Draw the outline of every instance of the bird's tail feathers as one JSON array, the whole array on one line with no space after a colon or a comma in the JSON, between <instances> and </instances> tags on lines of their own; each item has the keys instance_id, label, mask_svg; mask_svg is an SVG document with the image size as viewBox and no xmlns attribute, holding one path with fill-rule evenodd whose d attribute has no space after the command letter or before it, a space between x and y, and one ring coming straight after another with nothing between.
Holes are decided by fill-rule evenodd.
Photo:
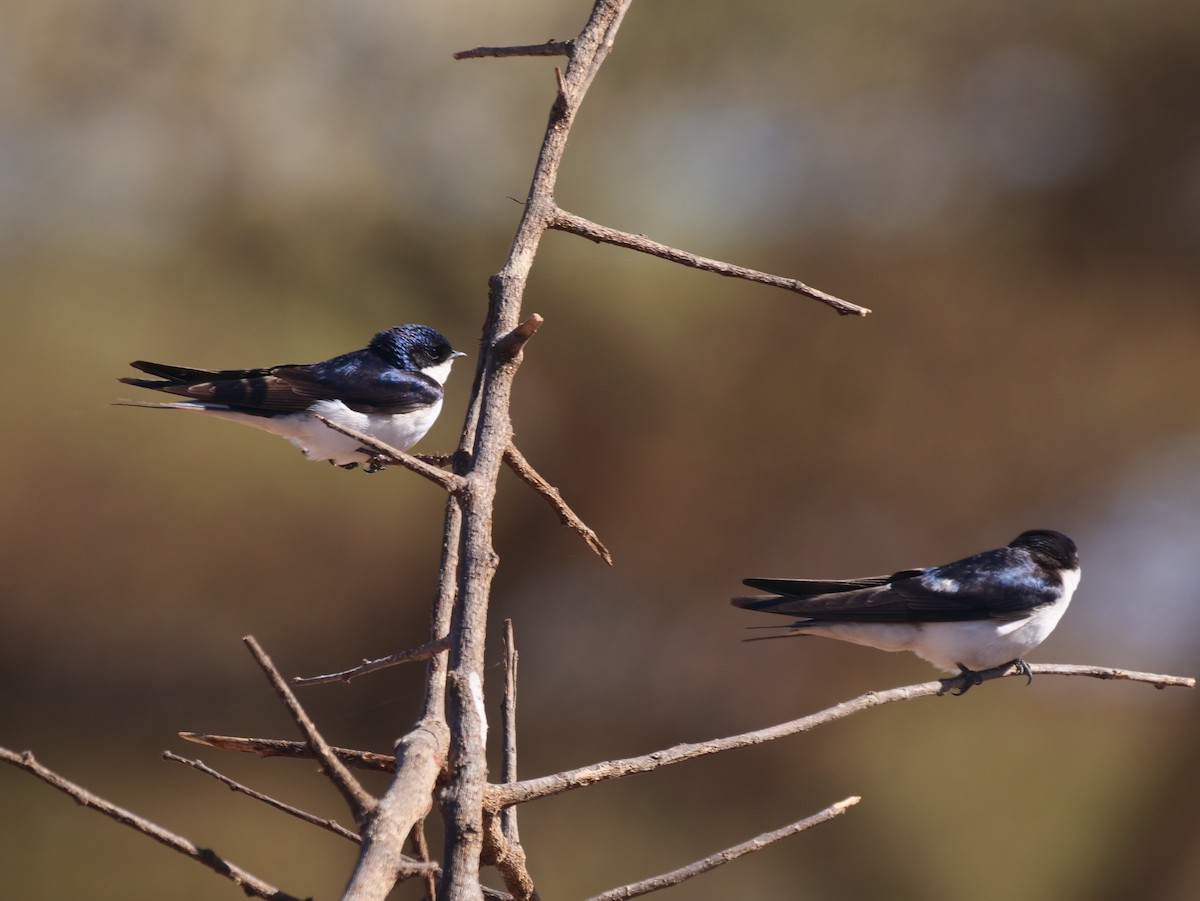
<instances>
[{"instance_id":1,"label":"bird's tail feathers","mask_svg":"<svg viewBox=\"0 0 1200 901\"><path fill-rule=\"evenodd\" d=\"M737 596L730 599L732 604L737 607L744 609L757 610L766 610L771 608L784 599L777 595L759 595L757 596ZM774 627L761 627L764 628L776 628Z\"/></svg>"}]
</instances>

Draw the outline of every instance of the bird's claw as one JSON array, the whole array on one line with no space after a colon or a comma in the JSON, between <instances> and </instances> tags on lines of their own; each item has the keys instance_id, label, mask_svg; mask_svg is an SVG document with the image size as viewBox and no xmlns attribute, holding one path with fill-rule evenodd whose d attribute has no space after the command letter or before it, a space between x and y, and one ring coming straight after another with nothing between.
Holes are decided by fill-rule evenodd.
<instances>
[{"instance_id":1,"label":"bird's claw","mask_svg":"<svg viewBox=\"0 0 1200 901\"><path fill-rule=\"evenodd\" d=\"M381 455L370 454L366 462L362 465L365 473L376 473L384 470L389 462L387 458Z\"/></svg>"},{"instance_id":2,"label":"bird's claw","mask_svg":"<svg viewBox=\"0 0 1200 901\"><path fill-rule=\"evenodd\" d=\"M980 673L967 667L961 663L955 662L960 670L958 678L966 680L959 690L951 692L952 695L957 696L965 695L973 686L980 685L984 681Z\"/></svg>"},{"instance_id":3,"label":"bird's claw","mask_svg":"<svg viewBox=\"0 0 1200 901\"><path fill-rule=\"evenodd\" d=\"M1018 658L1009 664L1015 668L1017 674L1026 676L1027 680L1027 685L1031 684L1033 679L1033 674L1030 666L1023 658Z\"/></svg>"}]
</instances>

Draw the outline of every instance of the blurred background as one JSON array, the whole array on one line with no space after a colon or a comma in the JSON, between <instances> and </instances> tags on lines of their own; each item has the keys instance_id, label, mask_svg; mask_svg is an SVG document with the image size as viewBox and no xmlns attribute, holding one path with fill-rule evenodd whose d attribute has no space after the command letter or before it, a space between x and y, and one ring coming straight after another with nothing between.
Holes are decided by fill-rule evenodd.
<instances>
[{"instance_id":1,"label":"blurred background","mask_svg":"<svg viewBox=\"0 0 1200 901\"><path fill-rule=\"evenodd\" d=\"M868 319L844 318L809 300L553 233L544 240L524 306L546 317L516 382L513 411L520 448L613 549L609 570L507 473L499 497L490 693L498 700L501 618L513 617L520 651L521 773L530 776L789 720L862 693L933 678L924 661L820 640L743 643L747 627L777 621L728 606L745 576L851 577L943 562L1007 542L1025 528L1060 528L1079 543L1085 576L1071 611L1033 659L1196 675L1200 658L1200 6L1190 0L931 3L659 0L634 6L575 126L557 196L577 214L703 254L797 278L875 310ZM114 382L136 358L227 368L325 359L400 321L433 324L470 355L450 381L444 415L418 450L449 451L457 440L485 309L487 277L502 265L528 184L561 60L452 61L454 50L574 36L589 12L585 0L548 2L8 0L0 10L0 359L5 367L0 740L300 896L336 896L356 849L158 758L169 747L315 812L347 820L339 799L310 763L245 759L184 744L178 730L294 738L295 730L239 640L254 633L288 675L321 673L424 642L440 547L443 496L402 470L371 476L311 463L280 439L229 424L109 405L145 393ZM992 683L965 696L888 706L808 735L525 806L521 831L542 896L574 899L673 868L857 793L865 800L845 817L668 892L678 898L1177 900L1200 897L1200 693L1043 676ZM11 897L235 899L237 888L7 767L0 771L0 873ZM383 751L413 722L423 672L409 667L303 693L330 742Z\"/></svg>"}]
</instances>

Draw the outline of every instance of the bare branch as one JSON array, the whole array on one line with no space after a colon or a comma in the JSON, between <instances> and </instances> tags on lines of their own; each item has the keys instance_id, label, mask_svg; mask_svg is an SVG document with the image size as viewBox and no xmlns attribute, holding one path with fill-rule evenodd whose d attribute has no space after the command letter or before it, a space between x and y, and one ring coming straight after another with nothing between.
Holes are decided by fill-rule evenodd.
<instances>
[{"instance_id":1,"label":"bare branch","mask_svg":"<svg viewBox=\"0 0 1200 901\"><path fill-rule=\"evenodd\" d=\"M1167 675L1163 675L1098 666L1046 664L1036 664L1029 667L1034 674L1074 676L1082 676L1106 680L1118 680L1148 683L1160 690L1167 687L1178 687L1195 688L1196 678ZM1015 669L1009 668L998 677L1020 674Z\"/></svg>"},{"instance_id":2,"label":"bare branch","mask_svg":"<svg viewBox=\"0 0 1200 901\"><path fill-rule=\"evenodd\" d=\"M372 812L363 834L363 844L343 897L357 901L386 897L404 870L407 857L403 852L404 844L416 823L424 819L431 809L433 788L445 765L449 737L447 725L440 717L429 717L419 722L396 746L396 773L387 791Z\"/></svg>"},{"instance_id":3,"label":"bare branch","mask_svg":"<svg viewBox=\"0 0 1200 901\"><path fill-rule=\"evenodd\" d=\"M361 825L376 805L376 799L369 794L335 755L277 669L253 636L245 636L243 641L263 670L306 738L326 774L338 789L349 805L357 823Z\"/></svg>"},{"instance_id":4,"label":"bare branch","mask_svg":"<svg viewBox=\"0 0 1200 901\"><path fill-rule=\"evenodd\" d=\"M570 56L573 51L574 41L570 40L564 41L549 40L542 44L499 47L479 47L453 53L453 59L458 60L488 58L523 57Z\"/></svg>"},{"instance_id":5,"label":"bare branch","mask_svg":"<svg viewBox=\"0 0 1200 901\"><path fill-rule=\"evenodd\" d=\"M556 207L548 223L548 227L587 238L599 243L606 243L633 250L694 268L729 277L738 278L787 290L819 301L833 308L841 315L865 316L870 313L870 309L851 303L807 285L795 279L779 276L701 256L651 240L642 235L623 232L595 223Z\"/></svg>"},{"instance_id":6,"label":"bare branch","mask_svg":"<svg viewBox=\"0 0 1200 901\"><path fill-rule=\"evenodd\" d=\"M188 741L221 750L256 754L262 757L279 757L297 759L314 759L314 753L306 742L258 738L214 735L205 733L179 732L179 736ZM393 755L335 747L330 747L331 751L343 762L349 766L370 771L392 773L395 768L395 759Z\"/></svg>"},{"instance_id":7,"label":"bare branch","mask_svg":"<svg viewBox=\"0 0 1200 901\"><path fill-rule=\"evenodd\" d=\"M452 493L462 490L465 482L461 477L438 468L427 463L423 460L399 450L374 437L335 422L319 414L313 413L314 418L333 430L348 436L361 443L364 449L372 451L380 458L387 462L398 464L437 484L445 490Z\"/></svg>"},{"instance_id":8,"label":"bare branch","mask_svg":"<svg viewBox=\"0 0 1200 901\"><path fill-rule=\"evenodd\" d=\"M416 856L419 861L433 862L431 856L424 828L425 820L423 817L414 824L410 837ZM437 883L435 871L426 872L423 876L427 898L431 901L436 898L437 890ZM440 874L440 865L437 870Z\"/></svg>"},{"instance_id":9,"label":"bare branch","mask_svg":"<svg viewBox=\"0 0 1200 901\"><path fill-rule=\"evenodd\" d=\"M841 815L862 800L857 796L851 796L824 809L816 814L776 830L762 834L745 842L716 853L679 869L602 893L587 900L589 901L620 901L668 888L750 853L760 850L776 842Z\"/></svg>"},{"instance_id":10,"label":"bare branch","mask_svg":"<svg viewBox=\"0 0 1200 901\"><path fill-rule=\"evenodd\" d=\"M528 870L526 855L520 841L511 841L506 837L498 816L485 814L482 862L495 867L503 879L512 897L518 901L539 901L539 896Z\"/></svg>"},{"instance_id":11,"label":"bare branch","mask_svg":"<svg viewBox=\"0 0 1200 901\"><path fill-rule=\"evenodd\" d=\"M522 803L599 782L652 771L658 768L734 749L756 745L805 732L866 710L894 702L945 694L949 689L978 683L973 678L960 676L877 692L870 692L827 709L781 724L733 736L695 743L686 743L637 757L602 762L552 775L510 784L489 785L487 803L490 810L497 810L509 804ZM1159 688L1170 686L1194 687L1195 679L1151 674L1101 667L1042 664L1029 667L1034 674L1088 676L1098 678L1147 682ZM1008 664L976 674L983 681L1023 674L1017 667Z\"/></svg>"},{"instance_id":12,"label":"bare branch","mask_svg":"<svg viewBox=\"0 0 1200 901\"><path fill-rule=\"evenodd\" d=\"M28 772L72 798L80 805L97 811L200 863L234 882L247 895L277 901L300 901L295 897L285 893L219 856L210 849L197 846L188 840L150 821L105 800L38 763L31 752L16 752L0 747L0 759Z\"/></svg>"},{"instance_id":13,"label":"bare branch","mask_svg":"<svg viewBox=\"0 0 1200 901\"><path fill-rule=\"evenodd\" d=\"M505 785L517 782L518 762L516 731L516 709L517 675L519 655L516 649L512 619L504 619L504 670L505 680L501 708L503 740L502 755L502 778ZM508 842L519 842L519 833L515 806L502 809L500 818L503 835Z\"/></svg>"},{"instance_id":14,"label":"bare branch","mask_svg":"<svg viewBox=\"0 0 1200 901\"><path fill-rule=\"evenodd\" d=\"M505 461L520 478L546 500L559 516L560 522L578 534L598 556L611 566L613 562L612 555L593 530L576 515L562 498L560 492L540 475L528 462L514 444L510 443L505 452Z\"/></svg>"},{"instance_id":15,"label":"bare branch","mask_svg":"<svg viewBox=\"0 0 1200 901\"><path fill-rule=\"evenodd\" d=\"M182 764L217 780L233 791L241 793L310 824L317 826L356 843L360 843L361 839L358 834L342 826L332 819L320 818L250 788L228 777L197 759L186 758L165 750L162 754L164 760Z\"/></svg>"},{"instance_id":16,"label":"bare branch","mask_svg":"<svg viewBox=\"0 0 1200 901\"><path fill-rule=\"evenodd\" d=\"M290 683L294 686L306 686L339 682L349 683L353 678L382 669L406 663L427 660L445 651L449 645L449 639L444 637L415 648L407 649L382 658L371 660L364 660L360 665L334 673L305 677L292 677Z\"/></svg>"}]
</instances>

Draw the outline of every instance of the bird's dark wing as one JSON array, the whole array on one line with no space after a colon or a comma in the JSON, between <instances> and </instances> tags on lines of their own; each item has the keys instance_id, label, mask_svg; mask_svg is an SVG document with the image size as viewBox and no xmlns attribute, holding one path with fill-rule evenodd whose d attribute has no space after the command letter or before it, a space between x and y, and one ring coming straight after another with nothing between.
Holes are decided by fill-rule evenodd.
<instances>
[{"instance_id":1,"label":"bird's dark wing","mask_svg":"<svg viewBox=\"0 0 1200 901\"><path fill-rule=\"evenodd\" d=\"M1056 600L1058 593L1038 578L1026 555L1014 548L1001 548L938 567L902 571L887 577L839 581L772 580L748 579L745 584L777 593L777 597L733 598L735 606L804 618L816 622L949 622L996 618L1018 618L1040 605Z\"/></svg>"},{"instance_id":2,"label":"bird's dark wing","mask_svg":"<svg viewBox=\"0 0 1200 901\"><path fill-rule=\"evenodd\" d=\"M983 618L1006 619L1020 618L1040 606L1054 602L1061 596L1061 584L1047 582L1043 570L1035 564L1026 549L1005 547L980 553L958 561L922 571L912 578L892 581L891 591L901 597L915 617L929 621L953 621Z\"/></svg>"},{"instance_id":3,"label":"bird's dark wing","mask_svg":"<svg viewBox=\"0 0 1200 901\"><path fill-rule=\"evenodd\" d=\"M130 364L141 371L160 376L161 380L122 378L121 382L220 405L251 414L268 415L303 411L317 401L339 399L356 412L391 414L410 412L433 403L442 397L442 388L436 381L418 372L400 370L382 364L371 358L354 362L349 354L335 360L342 365L335 368L329 366L333 361L314 364L290 364L258 369L230 370L203 370L142 361ZM357 367L345 364L359 361Z\"/></svg>"},{"instance_id":4,"label":"bird's dark wing","mask_svg":"<svg viewBox=\"0 0 1200 901\"><path fill-rule=\"evenodd\" d=\"M330 370L322 364L297 367L276 367L269 377L277 379L296 395L307 398L306 406L314 400L339 399L349 408L361 413L374 413L391 415L411 412L433 404L443 397L443 389L436 381L420 372L400 369L374 362L351 369Z\"/></svg>"},{"instance_id":5,"label":"bird's dark wing","mask_svg":"<svg viewBox=\"0 0 1200 901\"><path fill-rule=\"evenodd\" d=\"M880 576L841 580L811 580L789 579L753 578L745 579L743 583L749 587L795 598L804 598L881 586L890 581L895 576ZM920 572L914 570L910 573Z\"/></svg>"},{"instance_id":6,"label":"bird's dark wing","mask_svg":"<svg viewBox=\"0 0 1200 901\"><path fill-rule=\"evenodd\" d=\"M912 620L903 598L889 589L890 575L849 580L815 580L747 579L745 585L778 593L768 596L734 597L731 603L741 608L797 617L816 622L900 622Z\"/></svg>"}]
</instances>

